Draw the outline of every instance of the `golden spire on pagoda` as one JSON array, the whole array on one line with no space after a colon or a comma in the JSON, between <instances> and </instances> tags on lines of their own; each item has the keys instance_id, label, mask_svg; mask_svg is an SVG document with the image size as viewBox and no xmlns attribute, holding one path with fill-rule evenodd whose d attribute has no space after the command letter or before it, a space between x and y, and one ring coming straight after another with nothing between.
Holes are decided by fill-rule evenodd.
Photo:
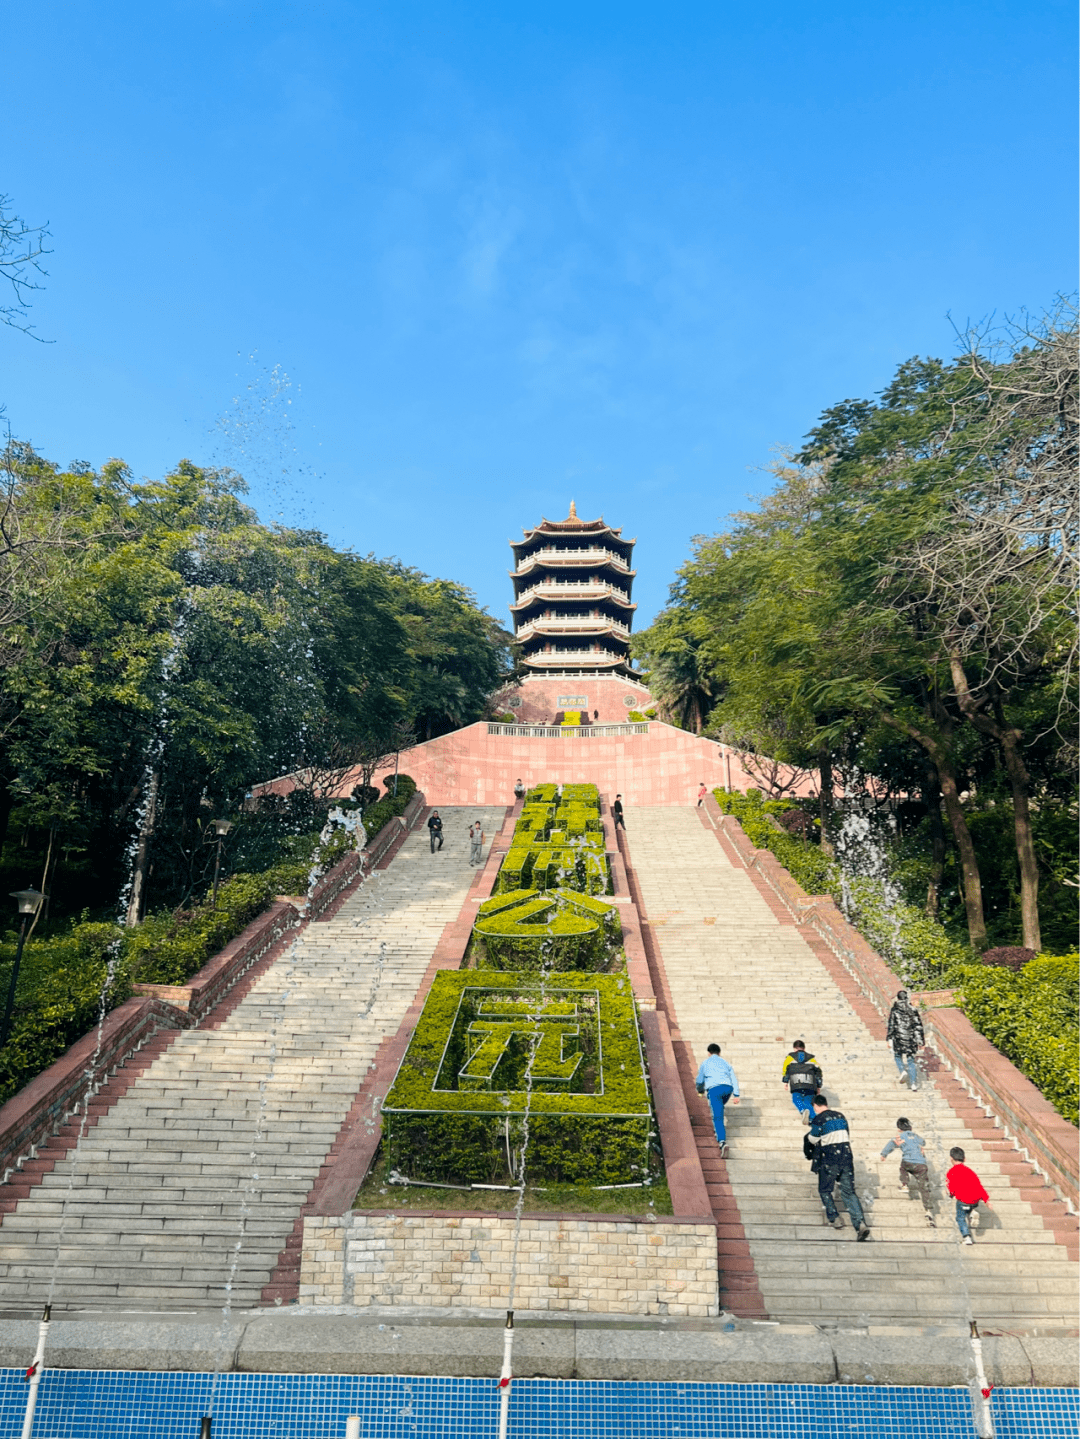
<instances>
[{"instance_id":1,"label":"golden spire on pagoda","mask_svg":"<svg viewBox=\"0 0 1080 1439\"><path fill-rule=\"evenodd\" d=\"M568 518L577 518L576 506L574 500L571 500L569 510L569 514Z\"/></svg>"}]
</instances>

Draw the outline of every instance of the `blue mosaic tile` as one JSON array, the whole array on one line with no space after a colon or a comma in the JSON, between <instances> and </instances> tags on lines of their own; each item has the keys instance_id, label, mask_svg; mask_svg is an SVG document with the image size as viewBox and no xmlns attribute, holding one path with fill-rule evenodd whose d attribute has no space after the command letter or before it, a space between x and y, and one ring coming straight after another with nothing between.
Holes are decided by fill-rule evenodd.
<instances>
[{"instance_id":1,"label":"blue mosaic tile","mask_svg":"<svg viewBox=\"0 0 1080 1439\"><path fill-rule=\"evenodd\" d=\"M200 1416L214 1413L214 1439L342 1439L349 1414L360 1414L364 1439L484 1439L497 1433L498 1392L495 1380L380 1376L151 1373L52 1370L42 1377L34 1439L198 1439ZM516 1380L512 1393L510 1435L516 1439L711 1439L975 1439L968 1393L964 1389L869 1386L755 1385L537 1380ZM1080 1426L1078 1390L1004 1389L994 1391L993 1406L998 1439L1076 1439ZM21 1370L0 1370L0 1439L15 1439L21 1432L27 1389Z\"/></svg>"}]
</instances>

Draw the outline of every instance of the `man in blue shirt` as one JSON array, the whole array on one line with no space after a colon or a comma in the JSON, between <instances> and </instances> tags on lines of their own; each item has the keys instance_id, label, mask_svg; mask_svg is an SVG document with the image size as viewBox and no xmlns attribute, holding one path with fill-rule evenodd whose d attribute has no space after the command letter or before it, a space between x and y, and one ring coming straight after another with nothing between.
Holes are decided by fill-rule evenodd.
<instances>
[{"instance_id":1,"label":"man in blue shirt","mask_svg":"<svg viewBox=\"0 0 1080 1439\"><path fill-rule=\"evenodd\" d=\"M723 1158L727 1153L724 1107L730 1099L737 1105L740 1101L737 1077L730 1064L721 1058L720 1045L713 1043L708 1046L707 1057L701 1065L695 1082L698 1092L705 1094L709 1102L717 1140Z\"/></svg>"}]
</instances>

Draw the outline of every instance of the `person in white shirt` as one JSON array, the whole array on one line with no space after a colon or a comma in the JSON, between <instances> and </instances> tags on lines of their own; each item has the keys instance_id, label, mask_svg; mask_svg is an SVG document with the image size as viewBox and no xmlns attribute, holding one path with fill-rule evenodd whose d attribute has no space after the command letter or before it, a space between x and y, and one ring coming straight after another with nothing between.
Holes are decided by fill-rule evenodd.
<instances>
[{"instance_id":1,"label":"person in white shirt","mask_svg":"<svg viewBox=\"0 0 1080 1439\"><path fill-rule=\"evenodd\" d=\"M720 1045L713 1043L708 1046L707 1056L699 1069L695 1083L698 1091L706 1096L710 1105L717 1141L720 1147L722 1157L726 1155L727 1150L724 1108L730 1099L736 1106L740 1101L738 1081L732 1066L721 1057Z\"/></svg>"}]
</instances>

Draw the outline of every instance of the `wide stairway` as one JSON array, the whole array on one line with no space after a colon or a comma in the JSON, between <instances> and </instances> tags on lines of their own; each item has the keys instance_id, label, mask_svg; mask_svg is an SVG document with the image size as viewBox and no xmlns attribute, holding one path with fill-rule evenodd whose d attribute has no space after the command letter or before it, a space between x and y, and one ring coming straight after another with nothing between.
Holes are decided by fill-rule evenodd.
<instances>
[{"instance_id":1,"label":"wide stairway","mask_svg":"<svg viewBox=\"0 0 1080 1439\"><path fill-rule=\"evenodd\" d=\"M737 1072L743 1098L738 1108L729 1104L727 1174L739 1209L767 1311L773 1320L838 1325L931 1325L975 1318L983 1325L1023 1331L1076 1328L1077 1268L1002 1167L1018 1157L1006 1144L973 1134L944 1097L951 1079L925 1078L917 1094L899 1085L890 1048L868 1030L796 925L778 920L746 871L733 862L694 808L641 808L626 811L630 856L662 958L679 1031L699 1063L714 1040ZM779 1075L791 1041L802 1038L813 1049L824 1072L824 1093L849 1117L856 1163L856 1187L873 1231L868 1242L858 1242L847 1218L842 1233L826 1225L812 1174L800 1147L804 1131ZM949 1148L959 1144L992 1197L973 1246L962 1246L944 1185ZM898 1187L898 1154L877 1161L901 1114L927 1142L937 1228L927 1226L921 1203ZM694 1125L708 1124L707 1105L701 1100Z\"/></svg>"},{"instance_id":2,"label":"wide stairway","mask_svg":"<svg viewBox=\"0 0 1080 1439\"><path fill-rule=\"evenodd\" d=\"M504 808L444 808L444 850L431 855L426 827L411 833L390 865L349 896L332 921L310 924L296 943L265 972L219 1027L183 1031L85 1136L79 1155L64 1158L4 1220L0 1229L0 1305L10 1312L42 1303L56 1271L55 1302L65 1310L172 1311L258 1303L301 1206L384 1037L398 1030L446 924L457 918L475 871L468 866L468 823L481 816L489 841L504 819Z\"/></svg>"}]
</instances>

